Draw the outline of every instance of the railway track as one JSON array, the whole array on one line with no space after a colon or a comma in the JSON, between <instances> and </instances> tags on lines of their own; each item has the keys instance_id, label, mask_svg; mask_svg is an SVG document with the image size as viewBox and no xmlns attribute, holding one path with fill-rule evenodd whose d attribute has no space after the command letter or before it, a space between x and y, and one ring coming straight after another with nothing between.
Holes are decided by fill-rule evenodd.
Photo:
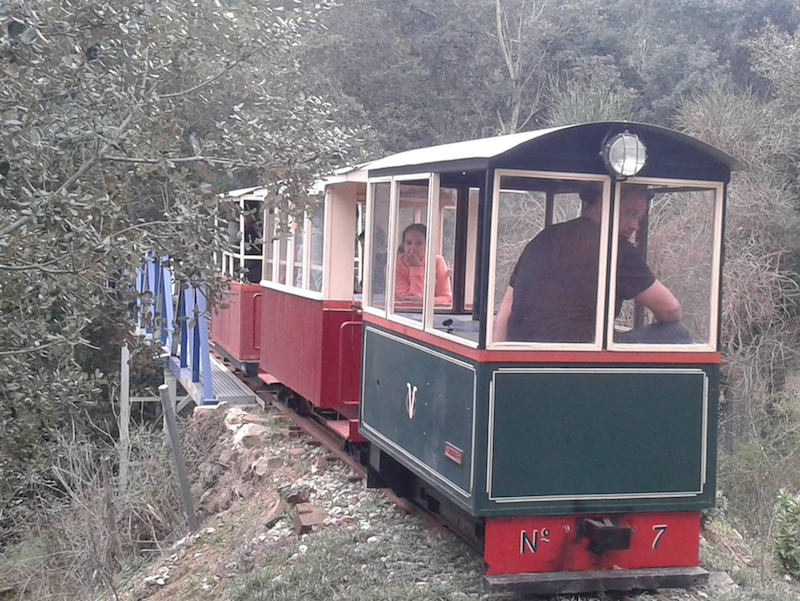
<instances>
[{"instance_id":1,"label":"railway track","mask_svg":"<svg viewBox=\"0 0 800 601\"><path fill-rule=\"evenodd\" d=\"M258 404L264 409L272 407L291 420L295 427L302 431L326 448L331 455L345 464L354 472L354 476L362 479L367 477L367 468L347 452L341 448L342 439L311 416L301 415L277 399L276 390L266 386L258 379L245 377L228 362L223 363L246 385L255 393ZM429 529L440 532L445 531L450 532L464 542L478 555L482 556L482 550L474 541L462 535L457 528L451 527L437 516L419 505L394 493L390 488L379 488L378 491L403 511L423 520ZM612 597L618 601L639 601L641 596L620 593ZM673 601L660 592L650 591L647 595L660 601Z\"/></svg>"},{"instance_id":2,"label":"railway track","mask_svg":"<svg viewBox=\"0 0 800 601\"><path fill-rule=\"evenodd\" d=\"M325 447L329 453L347 465L360 478L367 478L367 468L341 448L341 439L330 430L311 417L300 415L278 400L275 392L264 385L260 380L244 377L229 364L225 363L256 395L257 401L262 408L273 407L292 421L294 425ZM429 528L435 531L443 531L447 527L433 515L407 499L398 496L390 488L379 488L381 493L405 512L423 520ZM473 545L469 545L478 552Z\"/></svg>"}]
</instances>

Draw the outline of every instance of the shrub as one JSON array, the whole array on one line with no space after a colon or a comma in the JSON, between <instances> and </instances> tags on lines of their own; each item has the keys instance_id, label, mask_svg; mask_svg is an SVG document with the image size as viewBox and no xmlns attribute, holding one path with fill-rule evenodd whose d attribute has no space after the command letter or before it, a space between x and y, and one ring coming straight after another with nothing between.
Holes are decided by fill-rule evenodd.
<instances>
[{"instance_id":1,"label":"shrub","mask_svg":"<svg viewBox=\"0 0 800 601\"><path fill-rule=\"evenodd\" d=\"M117 574L147 560L151 554L185 534L185 519L168 443L163 433L145 425L132 427L130 434L130 472L127 486L123 490L116 476L118 449L80 436L69 438L58 436L56 442L59 453L52 466L56 488L39 487L36 495L37 507L27 514L27 523L20 525L21 541L0 554L0 591L11 591L20 598L69 600L94 599L100 591L113 592ZM188 427L185 434L193 452L197 428Z\"/></svg>"},{"instance_id":2,"label":"shrub","mask_svg":"<svg viewBox=\"0 0 800 601\"><path fill-rule=\"evenodd\" d=\"M794 578L800 578L800 495L790 493L783 488L778 495L775 510L775 527L774 544L777 557L782 567Z\"/></svg>"}]
</instances>

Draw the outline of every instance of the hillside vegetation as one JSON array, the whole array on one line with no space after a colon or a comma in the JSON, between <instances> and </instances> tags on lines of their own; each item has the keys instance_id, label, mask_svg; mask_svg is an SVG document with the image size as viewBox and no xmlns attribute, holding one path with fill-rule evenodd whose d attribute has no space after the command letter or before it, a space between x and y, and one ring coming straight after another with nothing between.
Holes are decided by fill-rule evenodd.
<instances>
[{"instance_id":1,"label":"hillside vegetation","mask_svg":"<svg viewBox=\"0 0 800 601\"><path fill-rule=\"evenodd\" d=\"M161 507L143 492L114 517L128 535L101 549L90 546L108 539L90 536L70 550L35 551L58 533L61 504L98 496L99 489L121 494L113 460L117 433L113 406L118 394L120 344L132 344L138 390L145 390L161 377L151 350L132 341L130 281L144 251L181 258L171 266L179 282L205 282L215 300L222 290L206 259L225 242L212 217L219 211L218 192L268 182L276 183L268 206L301 199L317 174L338 165L432 144L599 119L633 119L676 128L721 148L745 164L729 186L723 306L723 358L719 480L729 519L766 558L780 552L786 570L797 571L797 493L800 489L800 388L798 297L800 68L800 5L794 0L354 0L340 3L299 0L175 0L147 3L130 0L10 0L0 4L0 117L0 550L2 562L59 553L65 575L81 556L98 562L91 579L52 587L54 598L107 590L119 573L183 530L171 498ZM158 458L166 457L160 435L143 444ZM154 417L143 412L136 419L147 425ZM148 495L155 484L140 482Z\"/></svg>"}]
</instances>

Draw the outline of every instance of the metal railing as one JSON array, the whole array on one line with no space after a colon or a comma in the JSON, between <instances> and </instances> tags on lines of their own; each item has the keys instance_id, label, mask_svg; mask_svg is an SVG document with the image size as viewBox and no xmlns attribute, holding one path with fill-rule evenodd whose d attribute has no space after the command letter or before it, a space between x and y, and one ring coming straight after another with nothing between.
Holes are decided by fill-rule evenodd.
<instances>
[{"instance_id":1,"label":"metal railing","mask_svg":"<svg viewBox=\"0 0 800 601\"><path fill-rule=\"evenodd\" d=\"M209 328L206 297L202 286L186 285L179 286L173 281L166 257L160 259L149 252L141 267L137 271L136 283L137 297L137 334L149 337L160 344L163 360L179 381L193 383L199 393L198 404L216 404L213 388L209 352ZM179 328L175 336L175 323Z\"/></svg>"}]
</instances>

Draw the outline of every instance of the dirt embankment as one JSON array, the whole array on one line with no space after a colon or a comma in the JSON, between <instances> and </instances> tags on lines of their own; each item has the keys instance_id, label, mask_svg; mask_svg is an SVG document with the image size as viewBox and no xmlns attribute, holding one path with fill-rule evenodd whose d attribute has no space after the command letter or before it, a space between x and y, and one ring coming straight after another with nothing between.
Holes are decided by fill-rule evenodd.
<instances>
[{"instance_id":1,"label":"dirt embankment","mask_svg":"<svg viewBox=\"0 0 800 601\"><path fill-rule=\"evenodd\" d=\"M384 600L485 599L480 590L481 559L450 535L430 532L421 522L389 503L381 493L367 489L362 478L299 430L277 411L222 406L218 409L197 411L193 427L202 428L205 460L194 466L197 477L193 491L201 518L201 529L177 542L144 571L129 577L123 587L127 600L224 599L251 601L271 599L345 599ZM799 590L756 559L740 535L724 525L714 524L701 540L701 559L713 577L708 587L691 591L666 591L669 599L736 601L755 599L779 601L800 599ZM641 595L642 601L655 597Z\"/></svg>"}]
</instances>

